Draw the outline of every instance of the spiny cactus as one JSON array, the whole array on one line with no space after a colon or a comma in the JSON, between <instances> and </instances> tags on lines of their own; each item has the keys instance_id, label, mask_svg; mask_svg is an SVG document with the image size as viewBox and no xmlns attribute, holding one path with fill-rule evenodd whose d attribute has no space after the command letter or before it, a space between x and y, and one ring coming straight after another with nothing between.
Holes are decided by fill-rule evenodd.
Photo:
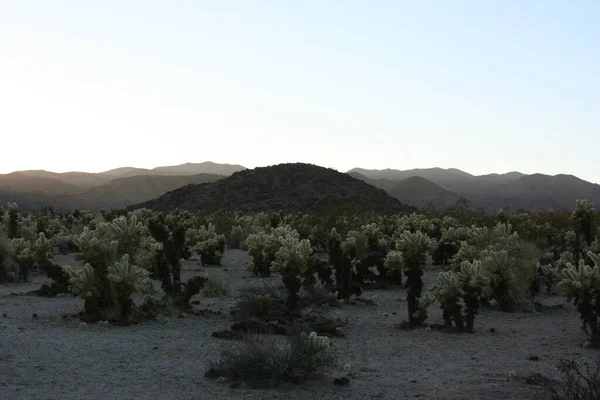
<instances>
[{"instance_id":1,"label":"spiny cactus","mask_svg":"<svg viewBox=\"0 0 600 400\"><path fill-rule=\"evenodd\" d=\"M551 264L541 265L540 268L542 277L546 285L546 295L552 295L553 288L554 284L560 280L560 271L558 267Z\"/></svg>"},{"instance_id":2,"label":"spiny cactus","mask_svg":"<svg viewBox=\"0 0 600 400\"><path fill-rule=\"evenodd\" d=\"M428 316L428 308L435 302L436 298L432 296L430 292L426 292L421 294L421 295L417 300L417 311L414 313L413 318L417 325L421 325L427 320Z\"/></svg>"},{"instance_id":3,"label":"spiny cactus","mask_svg":"<svg viewBox=\"0 0 600 400\"><path fill-rule=\"evenodd\" d=\"M398 239L396 243L397 250L402 252L404 263L404 271L407 278L407 284L408 288L407 299L409 322L412 325L418 325L423 322L414 317L418 315L419 307L418 300L421 296L423 285L422 277L423 273L423 269L426 263L426 256L431 244L429 237L425 234L419 231L413 232L405 231L398 235Z\"/></svg>"},{"instance_id":4,"label":"spiny cactus","mask_svg":"<svg viewBox=\"0 0 600 400\"><path fill-rule=\"evenodd\" d=\"M432 246L431 254L434 264L445 265L449 263L452 257L456 255L461 247L461 242L467 238L467 229L460 227L457 228L453 227L441 229L441 237Z\"/></svg>"},{"instance_id":5,"label":"spiny cactus","mask_svg":"<svg viewBox=\"0 0 600 400\"><path fill-rule=\"evenodd\" d=\"M384 265L388 275L394 277L398 284L402 284L402 272L405 263L403 255L401 251L391 250L386 256L384 260Z\"/></svg>"},{"instance_id":6,"label":"spiny cactus","mask_svg":"<svg viewBox=\"0 0 600 400\"><path fill-rule=\"evenodd\" d=\"M600 328L599 324L600 312L600 254L594 254L590 252L588 256L593 260L594 266L586 265L584 260L579 260L579 266L568 263L566 267L562 270L563 279L558 283L558 287L562 292L568 302L572 301L580 313L584 328L588 336L587 340L590 345L594 347L600 347Z\"/></svg>"},{"instance_id":7,"label":"spiny cactus","mask_svg":"<svg viewBox=\"0 0 600 400\"><path fill-rule=\"evenodd\" d=\"M484 227L473 226L467 230L467 239L461 243L461 247L451 261L452 271L459 272L464 261L473 262L480 259L486 273L490 278L491 298L500 303L504 309L528 308L532 307L532 293L531 288L537 278L537 258L534 250L521 241L519 235L512 230L512 225L500 223L491 229Z\"/></svg>"},{"instance_id":8,"label":"spiny cactus","mask_svg":"<svg viewBox=\"0 0 600 400\"><path fill-rule=\"evenodd\" d=\"M299 239L299 233L288 225L284 225L271 229L270 233L261 232L249 235L246 241L247 250L252 259L250 266L250 270L257 276L264 277L270 276L272 264L276 256L275 256L282 246L282 240L288 237L295 239Z\"/></svg>"},{"instance_id":9,"label":"spiny cactus","mask_svg":"<svg viewBox=\"0 0 600 400\"><path fill-rule=\"evenodd\" d=\"M249 235L246 241L247 251L252 259L249 269L257 276L264 277L270 276L272 259L269 250L269 246L267 239L268 234L264 232L260 232L258 233Z\"/></svg>"},{"instance_id":10,"label":"spiny cactus","mask_svg":"<svg viewBox=\"0 0 600 400\"><path fill-rule=\"evenodd\" d=\"M121 310L121 322L127 326L130 322L130 317L133 304L132 295L137 292L148 293L152 287L152 282L149 278L149 272L145 270L129 263L129 255L126 254L117 262L106 269L108 273L107 278L110 282L113 288L117 302Z\"/></svg>"},{"instance_id":11,"label":"spiny cactus","mask_svg":"<svg viewBox=\"0 0 600 400\"><path fill-rule=\"evenodd\" d=\"M327 350L330 345L330 341L328 337L324 336L320 336L315 332L311 332L308 336L305 332L301 332L301 340L304 350L306 351L314 357L318 357L320 353Z\"/></svg>"},{"instance_id":12,"label":"spiny cactus","mask_svg":"<svg viewBox=\"0 0 600 400\"><path fill-rule=\"evenodd\" d=\"M576 200L576 207L571 216L571 220L575 227L575 231L577 238L577 244L581 246L576 249L576 255L583 250L584 247L592 243L594 234L594 219L596 210L593 204L587 200L583 199L584 200Z\"/></svg>"},{"instance_id":13,"label":"spiny cactus","mask_svg":"<svg viewBox=\"0 0 600 400\"><path fill-rule=\"evenodd\" d=\"M281 274L283 282L288 294L287 305L290 310L295 311L298 309L299 292L302 285L302 276L314 273L314 268L316 261L316 257L311 246L310 241L306 239L300 240L289 235L281 241L282 246L276 254L271 269Z\"/></svg>"},{"instance_id":14,"label":"spiny cactus","mask_svg":"<svg viewBox=\"0 0 600 400\"><path fill-rule=\"evenodd\" d=\"M211 222L207 227L203 225L198 231L197 242L193 249L193 250L199 254L203 265L220 265L221 260L226 248L226 239L224 235L217 234L215 227Z\"/></svg>"},{"instance_id":15,"label":"spiny cactus","mask_svg":"<svg viewBox=\"0 0 600 400\"><path fill-rule=\"evenodd\" d=\"M13 238L10 242L12 249L12 254L16 263L18 266L19 275L21 279L27 283L29 274L33 267L35 259L34 258L34 254L32 251L30 242L26 241L22 238Z\"/></svg>"},{"instance_id":16,"label":"spiny cactus","mask_svg":"<svg viewBox=\"0 0 600 400\"><path fill-rule=\"evenodd\" d=\"M356 240L356 237L350 237L343 241L341 235L337 232L336 228L332 228L326 239L326 248L329 255L329 262L333 267L335 278L335 288L333 291L337 293L338 299L346 301L353 295L358 296L362 295L362 288L361 286L363 278L358 267L360 261L357 257L359 252Z\"/></svg>"},{"instance_id":17,"label":"spiny cactus","mask_svg":"<svg viewBox=\"0 0 600 400\"><path fill-rule=\"evenodd\" d=\"M18 230L19 230L18 224L19 214L19 206L15 203L8 203L8 237L12 239L18 238L19 234Z\"/></svg>"},{"instance_id":18,"label":"spiny cactus","mask_svg":"<svg viewBox=\"0 0 600 400\"><path fill-rule=\"evenodd\" d=\"M445 325L452 328L453 323L457 330L473 333L475 315L477 314L482 296L488 285L490 280L483 270L481 261L475 261L472 263L466 261L462 263L460 272L449 271L440 273L437 284L433 287L436 296L440 302L443 310Z\"/></svg>"},{"instance_id":19,"label":"spiny cactus","mask_svg":"<svg viewBox=\"0 0 600 400\"><path fill-rule=\"evenodd\" d=\"M167 295L174 297L176 301L181 299L181 263L186 251L186 228L181 225L174 226L170 231L166 225L166 216L164 221L159 218L150 219L147 226L153 238L163 246L155 249L155 263L158 277L161 281L161 286Z\"/></svg>"}]
</instances>

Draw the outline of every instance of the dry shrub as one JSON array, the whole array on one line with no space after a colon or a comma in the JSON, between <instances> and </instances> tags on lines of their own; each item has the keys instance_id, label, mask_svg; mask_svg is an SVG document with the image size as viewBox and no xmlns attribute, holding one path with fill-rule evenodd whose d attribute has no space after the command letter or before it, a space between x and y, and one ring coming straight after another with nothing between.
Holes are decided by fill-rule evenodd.
<instances>
[{"instance_id":1,"label":"dry shrub","mask_svg":"<svg viewBox=\"0 0 600 400\"><path fill-rule=\"evenodd\" d=\"M573 360L560 360L558 367L562 374L562 380L558 382L553 382L548 384L544 393L541 397L544 400L600 400L600 357L597 361L590 363L585 363L582 365Z\"/></svg>"},{"instance_id":2,"label":"dry shrub","mask_svg":"<svg viewBox=\"0 0 600 400\"><path fill-rule=\"evenodd\" d=\"M287 304L287 300L288 294L285 288L281 286L274 286L263 283L258 285L246 287L240 290L239 296L232 311L232 316L235 321L240 321L254 319L258 319L266 321L287 321L301 316L301 314L308 315L319 313L326 309L331 302L331 297L328 291L320 287L314 287L309 290L302 288L299 293L299 297L298 301L299 311L294 311L290 310Z\"/></svg>"},{"instance_id":3,"label":"dry shrub","mask_svg":"<svg viewBox=\"0 0 600 400\"><path fill-rule=\"evenodd\" d=\"M304 350L299 334L289 337L282 341L278 341L273 338L256 335L248 335L240 341L233 342L232 346L223 349L218 359L210 365L204 376L211 378L225 378L228 382L244 383L253 388L271 388L276 387L285 382L297 384L320 377L324 369L333 363L333 357L325 350L318 358Z\"/></svg>"}]
</instances>

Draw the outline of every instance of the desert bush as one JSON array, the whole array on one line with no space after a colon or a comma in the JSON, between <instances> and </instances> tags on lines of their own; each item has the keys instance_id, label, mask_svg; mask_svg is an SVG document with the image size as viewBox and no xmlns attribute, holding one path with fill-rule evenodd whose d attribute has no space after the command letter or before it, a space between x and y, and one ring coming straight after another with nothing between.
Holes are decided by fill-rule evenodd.
<instances>
[{"instance_id":1,"label":"desert bush","mask_svg":"<svg viewBox=\"0 0 600 400\"><path fill-rule=\"evenodd\" d=\"M210 364L205 376L211 378L218 378L222 377L232 382L248 384L251 388L270 388L278 386L283 382L299 383L319 377L323 369L331 365L333 360L327 350L329 346L329 339L313 332L309 335L303 334L289 337L284 344L277 343L274 339L251 335L247 336L244 340L235 343L229 348L224 348L218 360Z\"/></svg>"},{"instance_id":2,"label":"desert bush","mask_svg":"<svg viewBox=\"0 0 600 400\"><path fill-rule=\"evenodd\" d=\"M241 288L238 297L235 302L230 305L230 311L232 318L236 321L242 321L256 319L267 322L274 321L285 324L298 317L299 314L310 315L317 313L321 313L326 307L332 303L331 294L324 288L317 285L310 287L302 287L298 293L297 310L290 309L287 302L288 294L285 287L271 285L261 282L257 284Z\"/></svg>"},{"instance_id":3,"label":"desert bush","mask_svg":"<svg viewBox=\"0 0 600 400\"><path fill-rule=\"evenodd\" d=\"M229 291L228 287L224 280L219 278L206 276L206 280L203 284L202 292L204 297L211 298L223 297L228 295Z\"/></svg>"},{"instance_id":4,"label":"desert bush","mask_svg":"<svg viewBox=\"0 0 600 400\"><path fill-rule=\"evenodd\" d=\"M545 386L545 390L539 398L542 400L600 400L600 359L594 362L583 365L574 360L568 360L562 359L558 365L558 369L562 374L561 381L549 381Z\"/></svg>"},{"instance_id":5,"label":"desert bush","mask_svg":"<svg viewBox=\"0 0 600 400\"><path fill-rule=\"evenodd\" d=\"M573 302L581 316L584 329L587 335L586 346L600 347L600 270L600 254L594 254L589 251L588 256L594 261L594 266L587 265L584 260L579 260L579 266L568 263L562 272L563 278L558 284L558 287L562 292L568 302Z\"/></svg>"}]
</instances>

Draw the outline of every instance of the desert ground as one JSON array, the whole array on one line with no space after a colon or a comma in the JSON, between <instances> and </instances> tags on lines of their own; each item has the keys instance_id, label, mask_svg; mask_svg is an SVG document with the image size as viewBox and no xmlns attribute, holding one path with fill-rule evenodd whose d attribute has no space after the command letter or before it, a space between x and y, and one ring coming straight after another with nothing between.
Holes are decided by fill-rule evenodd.
<instances>
[{"instance_id":1,"label":"desert ground","mask_svg":"<svg viewBox=\"0 0 600 400\"><path fill-rule=\"evenodd\" d=\"M49 279L44 276L33 276L27 284L0 284L0 398L13 400L130 399L410 399L533 399L542 389L528 379L536 374L555 379L560 375L556 367L560 359L596 360L598 351L582 347L584 338L580 330L579 314L559 296L541 296L536 299L545 306L541 311L507 313L493 309L482 309L475 322L475 334L448 333L425 329L403 330L396 327L407 315L404 289L368 290L363 297L374 297L375 303L355 302L331 309L331 315L349 319L341 337L332 337L330 352L337 360L323 378L305 385L285 384L276 389L230 388L228 384L204 377L209 363L232 341L211 337L212 332L229 328L228 307L242 286L257 284L258 279L245 269L250 257L242 250L227 250L221 266L201 266L197 258L184 262L183 280L195 275L209 274L225 281L229 289L229 296L216 299L197 296L195 308L216 311L200 316L190 313L182 317L161 315L155 320L127 326L92 324L81 326L79 319L68 317L83 310L83 299L71 296L49 298L19 294L34 290ZM436 279L439 268L428 264L424 288L429 288ZM428 323L442 323L441 311L436 303L430 309ZM73 255L59 255L53 260L61 265L77 265ZM335 386L332 379L343 376L351 378L348 386ZM280 279L275 276L264 280L277 285ZM344 370L345 364L350 364L351 371Z\"/></svg>"}]
</instances>

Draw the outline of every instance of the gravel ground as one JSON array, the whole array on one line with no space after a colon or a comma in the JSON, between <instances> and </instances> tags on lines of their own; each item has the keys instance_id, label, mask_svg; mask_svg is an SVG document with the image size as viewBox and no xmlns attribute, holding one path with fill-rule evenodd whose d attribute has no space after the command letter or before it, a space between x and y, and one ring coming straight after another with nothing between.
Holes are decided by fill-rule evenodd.
<instances>
[{"instance_id":1,"label":"gravel ground","mask_svg":"<svg viewBox=\"0 0 600 400\"><path fill-rule=\"evenodd\" d=\"M64 320L63 315L77 313L83 309L83 300L72 297L47 298L10 295L39 288L45 277L34 277L31 283L0 285L0 314L7 314L0 318L0 398L48 400L95 399L347 399L532 399L540 387L525 384L521 378L533 373L557 378L556 364L562 357L593 361L598 356L598 351L583 348L578 313L570 306L537 313L506 313L485 309L476 317L474 334L451 334L421 329L406 331L393 327L406 318L405 291L398 289L369 291L365 297L376 295L377 305L349 304L332 312L350 319L343 338L332 338L332 351L337 359L336 364L322 381L302 386L291 385L269 390L233 389L204 377L207 364L219 354L221 346L231 343L211 336L212 331L228 329L227 305L234 297L238 288L256 281L245 269L249 257L241 250L230 250L225 255L222 267L203 267L195 260L186 261L184 278L198 274L218 275L230 285L230 297L221 299L200 298L200 307L223 312L207 317L165 318L126 327L92 324L79 328L79 320ZM343 387L332 385L332 379L348 374L342 370L345 363L352 366L351 385ZM441 311L433 305L428 322L441 322ZM562 304L562 298L554 296L540 298L545 305ZM432 284L437 274L432 266L425 276L426 288ZM76 265L73 256L56 256L57 263ZM508 371L515 371L518 378L508 379ZM539 361L529 361L530 355L539 357ZM266 280L279 281L275 276Z\"/></svg>"}]
</instances>

